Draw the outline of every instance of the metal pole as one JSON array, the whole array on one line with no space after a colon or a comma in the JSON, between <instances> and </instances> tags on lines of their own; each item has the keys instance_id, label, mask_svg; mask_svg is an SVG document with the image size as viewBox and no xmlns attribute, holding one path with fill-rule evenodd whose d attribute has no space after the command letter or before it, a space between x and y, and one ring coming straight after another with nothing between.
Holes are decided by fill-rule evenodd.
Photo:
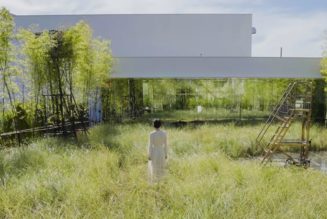
<instances>
[{"instance_id":1,"label":"metal pole","mask_svg":"<svg viewBox=\"0 0 327 219\"><path fill-rule=\"evenodd\" d=\"M280 57L283 57L283 49L284 48L280 47Z\"/></svg>"}]
</instances>

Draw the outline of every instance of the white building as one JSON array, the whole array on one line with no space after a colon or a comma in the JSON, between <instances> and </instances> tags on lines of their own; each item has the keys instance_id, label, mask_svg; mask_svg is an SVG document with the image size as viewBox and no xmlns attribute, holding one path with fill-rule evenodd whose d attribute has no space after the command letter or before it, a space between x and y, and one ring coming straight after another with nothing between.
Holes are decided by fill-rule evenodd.
<instances>
[{"instance_id":1,"label":"white building","mask_svg":"<svg viewBox=\"0 0 327 219\"><path fill-rule=\"evenodd\" d=\"M38 31L63 29L75 24L81 20L88 22L94 31L94 36L110 40L113 54L116 59L111 78L224 78L228 77L239 78L321 78L320 69L320 58L268 57L251 57L252 37L255 30L252 26L252 14L111 14L109 15L34 15L14 16L17 28L28 27L32 25L38 25Z\"/></svg>"}]
</instances>

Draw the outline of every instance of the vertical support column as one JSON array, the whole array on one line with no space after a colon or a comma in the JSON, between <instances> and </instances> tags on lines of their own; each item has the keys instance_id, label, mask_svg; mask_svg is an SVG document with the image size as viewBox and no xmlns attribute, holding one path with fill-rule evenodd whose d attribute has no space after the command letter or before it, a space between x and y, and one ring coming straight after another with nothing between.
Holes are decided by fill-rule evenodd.
<instances>
[{"instance_id":1,"label":"vertical support column","mask_svg":"<svg viewBox=\"0 0 327 219\"><path fill-rule=\"evenodd\" d=\"M107 85L106 87L102 87L100 92L102 103L102 120L105 121L109 121L109 120L111 116L110 112L112 111L112 107L111 104L112 100L111 96L112 90L111 91L112 80L108 80Z\"/></svg>"},{"instance_id":2,"label":"vertical support column","mask_svg":"<svg viewBox=\"0 0 327 219\"><path fill-rule=\"evenodd\" d=\"M306 95L305 93L304 106L304 108L306 108L310 111L306 112L304 112L304 127L305 125L304 130L305 128L304 138L307 144L305 144L304 148L303 157L304 159L308 159L309 147L311 146L310 135L311 120L312 114L312 108L314 107L312 101L313 103L313 96L314 92L313 83L312 81L308 83L307 88L305 91Z\"/></svg>"},{"instance_id":3,"label":"vertical support column","mask_svg":"<svg viewBox=\"0 0 327 219\"><path fill-rule=\"evenodd\" d=\"M314 87L313 86L313 91L312 96L313 94L312 103L312 118L315 123L318 123L322 125L325 123L326 111L327 111L326 106L326 94L324 90L324 89L326 86L326 82L322 79L317 79L312 82Z\"/></svg>"},{"instance_id":4,"label":"vertical support column","mask_svg":"<svg viewBox=\"0 0 327 219\"><path fill-rule=\"evenodd\" d=\"M2 131L5 132L4 122L5 114L5 96L4 98L5 89L4 82L3 84L2 99L2 124L1 122L2 126Z\"/></svg>"},{"instance_id":5,"label":"vertical support column","mask_svg":"<svg viewBox=\"0 0 327 219\"><path fill-rule=\"evenodd\" d=\"M135 81L134 79L130 79L128 80L129 92L129 113L131 118L135 118L136 116L136 105L135 88Z\"/></svg>"},{"instance_id":6,"label":"vertical support column","mask_svg":"<svg viewBox=\"0 0 327 219\"><path fill-rule=\"evenodd\" d=\"M300 157L301 161L302 159L306 159L306 155L307 147L306 143L304 146L303 142L307 142L307 118L303 118L302 125L301 136L301 140L302 144L300 150Z\"/></svg>"},{"instance_id":7,"label":"vertical support column","mask_svg":"<svg viewBox=\"0 0 327 219\"><path fill-rule=\"evenodd\" d=\"M310 148L311 146L310 134L311 120L311 109L307 116L306 127L306 140L309 144L306 145L305 156L306 160L308 157L309 146Z\"/></svg>"},{"instance_id":8,"label":"vertical support column","mask_svg":"<svg viewBox=\"0 0 327 219\"><path fill-rule=\"evenodd\" d=\"M143 81L141 80L130 79L128 80L129 94L129 100L130 116L131 118L135 118L143 114Z\"/></svg>"}]
</instances>

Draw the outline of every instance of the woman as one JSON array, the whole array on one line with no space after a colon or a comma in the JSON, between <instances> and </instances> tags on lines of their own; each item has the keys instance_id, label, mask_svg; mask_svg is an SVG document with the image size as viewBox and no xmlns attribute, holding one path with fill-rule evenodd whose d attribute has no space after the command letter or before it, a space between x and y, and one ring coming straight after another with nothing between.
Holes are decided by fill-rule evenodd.
<instances>
[{"instance_id":1,"label":"woman","mask_svg":"<svg viewBox=\"0 0 327 219\"><path fill-rule=\"evenodd\" d=\"M161 125L161 121L159 120L154 120L154 121L153 125L155 129L152 133L151 131L150 135L148 152L149 166L149 173L151 182L158 182L165 174L165 169L166 161L168 157L167 155L168 151L167 140L167 135L165 131L160 130Z\"/></svg>"}]
</instances>

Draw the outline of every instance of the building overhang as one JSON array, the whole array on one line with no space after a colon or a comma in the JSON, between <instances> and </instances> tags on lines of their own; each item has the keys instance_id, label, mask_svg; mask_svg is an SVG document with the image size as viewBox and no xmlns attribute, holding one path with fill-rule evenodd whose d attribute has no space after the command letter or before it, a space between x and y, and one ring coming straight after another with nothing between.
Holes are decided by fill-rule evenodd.
<instances>
[{"instance_id":1,"label":"building overhang","mask_svg":"<svg viewBox=\"0 0 327 219\"><path fill-rule=\"evenodd\" d=\"M316 79L322 78L320 71L320 66L321 58L289 57L203 57L117 57L114 64L111 78L116 79L120 78L159 79L171 78L182 79L204 79L227 78L281 78Z\"/></svg>"}]
</instances>

